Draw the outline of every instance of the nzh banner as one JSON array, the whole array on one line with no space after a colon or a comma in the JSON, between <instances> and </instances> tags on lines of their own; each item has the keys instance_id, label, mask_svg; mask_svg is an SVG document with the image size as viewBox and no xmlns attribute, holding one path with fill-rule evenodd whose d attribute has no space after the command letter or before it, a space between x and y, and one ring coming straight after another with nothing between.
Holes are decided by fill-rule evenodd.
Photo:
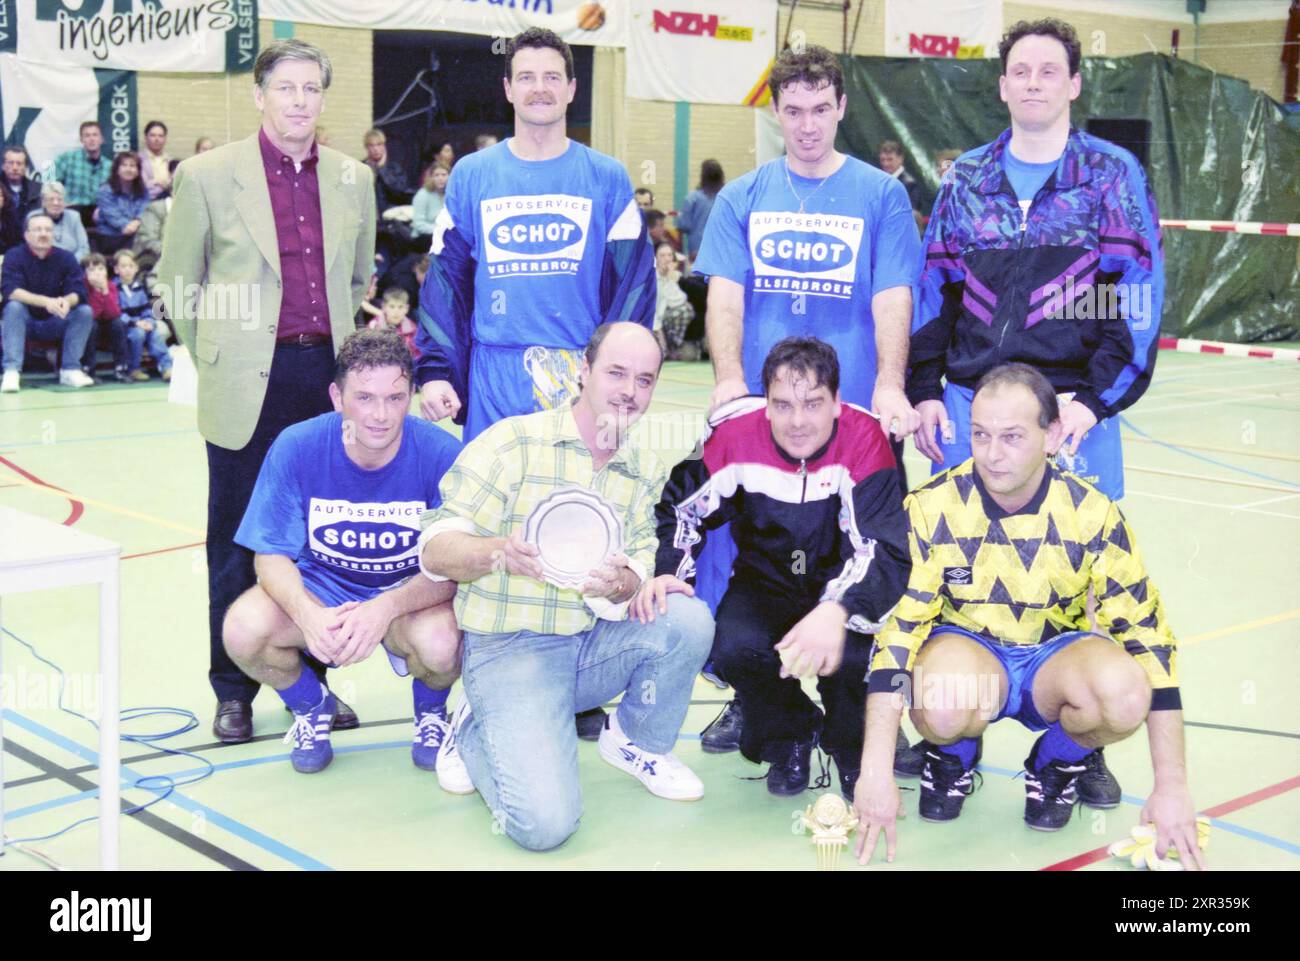
<instances>
[{"instance_id":1,"label":"nzh banner","mask_svg":"<svg viewBox=\"0 0 1300 961\"><path fill-rule=\"evenodd\" d=\"M630 18L626 95L638 99L708 103L762 105L766 100L766 82L776 50L777 0L648 0L636 4Z\"/></svg>"},{"instance_id":2,"label":"nzh banner","mask_svg":"<svg viewBox=\"0 0 1300 961\"><path fill-rule=\"evenodd\" d=\"M35 170L45 170L59 153L80 147L78 128L82 121L98 120L104 136L103 151L109 155L138 149L137 132L140 120L137 107L136 75L129 71L58 67L24 62L11 53L0 53L0 120L4 143L24 143Z\"/></svg>"},{"instance_id":3,"label":"nzh banner","mask_svg":"<svg viewBox=\"0 0 1300 961\"><path fill-rule=\"evenodd\" d=\"M910 0L886 0L885 15L885 55L893 57L939 57L963 59L976 59L996 56L1002 29L1002 0L927 0L923 4Z\"/></svg>"},{"instance_id":4,"label":"nzh banner","mask_svg":"<svg viewBox=\"0 0 1300 961\"><path fill-rule=\"evenodd\" d=\"M17 53L23 61L43 64L140 71L191 72L250 72L258 51L258 0L9 0L0 0L0 32L9 36L0 40L0 50Z\"/></svg>"}]
</instances>

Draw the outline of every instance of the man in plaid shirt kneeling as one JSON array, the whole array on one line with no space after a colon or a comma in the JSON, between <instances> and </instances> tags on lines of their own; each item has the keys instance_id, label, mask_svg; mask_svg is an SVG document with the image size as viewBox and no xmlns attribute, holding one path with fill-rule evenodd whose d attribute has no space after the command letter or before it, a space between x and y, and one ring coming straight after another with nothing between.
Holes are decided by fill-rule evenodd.
<instances>
[{"instance_id":1,"label":"man in plaid shirt kneeling","mask_svg":"<svg viewBox=\"0 0 1300 961\"><path fill-rule=\"evenodd\" d=\"M654 795L678 801L702 798L704 785L671 751L688 708L694 679L712 646L714 623L706 605L686 592L670 595L651 620L628 619L627 606L653 571L657 542L654 512L667 470L652 451L628 439L627 432L647 409L662 366L662 351L650 332L635 323L616 323L599 326L585 349L580 394L569 406L501 420L469 443L441 483L442 506L426 514L420 544L421 569L431 578L459 583L454 609L464 634L462 677L465 692L438 760L441 785L454 793L480 792L503 832L525 848L547 851L575 833L582 811L574 714L624 695L598 739L601 758L640 780ZM603 498L622 526L622 548L591 570L580 589L549 583L539 547L524 540L525 523L535 507L562 488L579 488ZM455 784L445 775L463 760L464 778Z\"/></svg>"}]
</instances>

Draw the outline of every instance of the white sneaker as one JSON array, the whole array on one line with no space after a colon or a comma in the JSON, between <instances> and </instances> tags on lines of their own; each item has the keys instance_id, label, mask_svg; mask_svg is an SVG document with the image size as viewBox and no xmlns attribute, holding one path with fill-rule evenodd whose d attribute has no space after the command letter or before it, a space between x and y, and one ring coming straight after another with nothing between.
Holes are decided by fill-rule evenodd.
<instances>
[{"instance_id":1,"label":"white sneaker","mask_svg":"<svg viewBox=\"0 0 1300 961\"><path fill-rule=\"evenodd\" d=\"M19 391L20 387L20 372L16 369L8 369L3 371L3 377L0 381L0 393L15 393Z\"/></svg>"},{"instance_id":2,"label":"white sneaker","mask_svg":"<svg viewBox=\"0 0 1300 961\"><path fill-rule=\"evenodd\" d=\"M446 734L439 748L436 763L436 776L440 786L444 791L457 795L469 795L476 791L457 745L457 737L461 728L470 715L471 711L468 699L463 692L458 706L452 716L449 730Z\"/></svg>"},{"instance_id":3,"label":"white sneaker","mask_svg":"<svg viewBox=\"0 0 1300 961\"><path fill-rule=\"evenodd\" d=\"M703 798L705 786L689 768L672 754L655 754L639 748L625 736L618 723L616 710L608 714L605 727L600 736L598 746L600 756L613 766L637 778L656 796L672 800L691 801Z\"/></svg>"},{"instance_id":4,"label":"white sneaker","mask_svg":"<svg viewBox=\"0 0 1300 961\"><path fill-rule=\"evenodd\" d=\"M93 386L96 382L79 369L65 369L60 371L59 376L59 381L60 385L76 388L81 388Z\"/></svg>"}]
</instances>

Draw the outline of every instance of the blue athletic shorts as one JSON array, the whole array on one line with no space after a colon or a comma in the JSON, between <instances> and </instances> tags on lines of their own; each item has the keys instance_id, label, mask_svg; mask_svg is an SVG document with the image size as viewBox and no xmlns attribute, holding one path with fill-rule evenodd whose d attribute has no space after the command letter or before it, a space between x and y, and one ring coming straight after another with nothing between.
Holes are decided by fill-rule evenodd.
<instances>
[{"instance_id":1,"label":"blue athletic shorts","mask_svg":"<svg viewBox=\"0 0 1300 961\"><path fill-rule=\"evenodd\" d=\"M1091 631L1074 631L1061 634L1044 643L1033 645L1010 645L998 644L965 629L950 625L941 625L931 630L930 639L942 633L957 633L969 638L984 647L996 657L1006 673L1008 679L1007 696L1002 708L993 721L1011 717L1033 731L1045 730L1049 725L1040 715L1033 702L1032 689L1035 678L1042 665L1056 653L1078 640L1092 635Z\"/></svg>"},{"instance_id":2,"label":"blue athletic shorts","mask_svg":"<svg viewBox=\"0 0 1300 961\"><path fill-rule=\"evenodd\" d=\"M1072 461L1062 452L1053 459L1059 468L1070 471L1094 486L1112 500L1120 500L1124 493L1123 457L1118 418L1111 417L1098 423L1086 435ZM945 387L944 402L954 436L953 443L946 443L941 436L937 439L945 458L943 465L932 465L932 473L937 473L962 463L971 457L970 428L970 412L973 390L950 384Z\"/></svg>"}]
</instances>

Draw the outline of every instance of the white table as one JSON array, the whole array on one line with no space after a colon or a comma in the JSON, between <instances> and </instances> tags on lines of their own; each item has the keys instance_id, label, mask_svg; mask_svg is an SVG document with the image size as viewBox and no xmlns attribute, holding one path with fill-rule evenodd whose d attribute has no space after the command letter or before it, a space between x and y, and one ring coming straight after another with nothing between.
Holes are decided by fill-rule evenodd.
<instances>
[{"instance_id":1,"label":"white table","mask_svg":"<svg viewBox=\"0 0 1300 961\"><path fill-rule=\"evenodd\" d=\"M0 598L14 593L87 584L99 584L99 647L100 675L99 760L100 788L99 799L100 863L103 870L117 870L119 862L120 774L119 729L119 544L0 505ZM3 718L0 714L0 856L4 853L3 785L4 781Z\"/></svg>"}]
</instances>

